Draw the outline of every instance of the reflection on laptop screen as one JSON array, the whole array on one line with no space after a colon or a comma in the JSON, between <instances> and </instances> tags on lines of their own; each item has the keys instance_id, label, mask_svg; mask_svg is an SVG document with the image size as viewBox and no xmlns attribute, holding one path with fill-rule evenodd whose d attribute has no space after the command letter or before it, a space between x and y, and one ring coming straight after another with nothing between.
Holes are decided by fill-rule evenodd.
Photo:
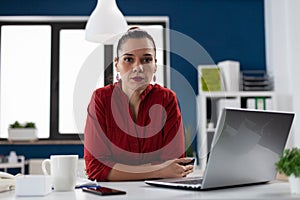
<instances>
[{"instance_id":1,"label":"reflection on laptop screen","mask_svg":"<svg viewBox=\"0 0 300 200\"><path fill-rule=\"evenodd\" d=\"M198 190L241 185L267 182L275 179L277 173L275 165L283 151L289 134L295 113L270 111L266 111L242 109L225 108L219 117L216 129L212 143L208 161L202 183L195 181L197 184L190 184L182 183L177 179L173 179L150 181L144 181L148 184L158 186L173 187L187 189L200 189ZM188 181L195 180L195 178L180 178L184 181Z\"/></svg>"}]
</instances>

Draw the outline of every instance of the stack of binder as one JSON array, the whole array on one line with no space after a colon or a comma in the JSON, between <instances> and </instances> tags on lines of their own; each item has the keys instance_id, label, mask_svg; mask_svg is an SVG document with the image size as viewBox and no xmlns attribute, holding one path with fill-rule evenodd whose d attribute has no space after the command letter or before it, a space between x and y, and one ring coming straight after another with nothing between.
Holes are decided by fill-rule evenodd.
<instances>
[{"instance_id":1,"label":"stack of binder","mask_svg":"<svg viewBox=\"0 0 300 200\"><path fill-rule=\"evenodd\" d=\"M242 91L272 91L273 89L273 78L265 71L260 71L254 70L252 71L242 71L241 74L241 80L240 87Z\"/></svg>"},{"instance_id":2,"label":"stack of binder","mask_svg":"<svg viewBox=\"0 0 300 200\"><path fill-rule=\"evenodd\" d=\"M251 109L266 110L271 110L273 109L273 105L272 100L271 98L263 97L255 97L253 98L247 98L247 108Z\"/></svg>"}]
</instances>

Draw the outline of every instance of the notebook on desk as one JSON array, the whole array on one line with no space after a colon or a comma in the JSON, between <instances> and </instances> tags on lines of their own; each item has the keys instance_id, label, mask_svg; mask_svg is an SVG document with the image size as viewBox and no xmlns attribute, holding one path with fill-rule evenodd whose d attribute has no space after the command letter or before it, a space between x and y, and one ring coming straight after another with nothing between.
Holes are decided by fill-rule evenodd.
<instances>
[{"instance_id":1,"label":"notebook on desk","mask_svg":"<svg viewBox=\"0 0 300 200\"><path fill-rule=\"evenodd\" d=\"M146 180L145 183L156 186L186 189L202 190L244 185L269 182L275 179L277 173L275 165L283 151L290 131L295 114L288 112L266 111L244 109L224 108L218 119L216 130L212 142L209 157L203 177L191 177L167 179L150 180Z\"/></svg>"}]
</instances>

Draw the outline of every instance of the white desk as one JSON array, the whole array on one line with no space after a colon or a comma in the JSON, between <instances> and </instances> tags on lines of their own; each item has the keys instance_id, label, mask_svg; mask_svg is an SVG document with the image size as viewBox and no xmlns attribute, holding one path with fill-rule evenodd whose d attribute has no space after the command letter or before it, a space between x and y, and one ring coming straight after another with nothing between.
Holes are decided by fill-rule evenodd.
<instances>
[{"instance_id":1,"label":"white desk","mask_svg":"<svg viewBox=\"0 0 300 200\"><path fill-rule=\"evenodd\" d=\"M183 199L252 199L270 199L274 200L279 199L300 199L300 195L291 195L289 190L289 186L288 182L282 182L276 181L271 183L260 185L240 187L207 191L195 191L160 188L147 185L143 182L107 182L99 183L103 186L111 187L117 189L125 190L128 193L125 195L109 196L103 197L83 192L79 189L72 192L53 192L46 196L42 197L16 197L13 191L8 192L0 193L0 199L3 200L21 199L28 200L64 200L68 199L87 200L112 199L135 199L139 200L150 199L158 199L163 200L168 199L172 200Z\"/></svg>"}]
</instances>

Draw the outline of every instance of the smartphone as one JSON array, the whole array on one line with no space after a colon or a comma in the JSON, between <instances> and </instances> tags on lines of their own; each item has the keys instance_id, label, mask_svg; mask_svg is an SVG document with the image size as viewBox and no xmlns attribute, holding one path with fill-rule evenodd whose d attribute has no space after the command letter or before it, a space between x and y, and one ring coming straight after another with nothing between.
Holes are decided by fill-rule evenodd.
<instances>
[{"instance_id":1,"label":"smartphone","mask_svg":"<svg viewBox=\"0 0 300 200\"><path fill-rule=\"evenodd\" d=\"M190 162L186 162L185 164L184 162L178 163L181 165L185 166L190 165L194 165L195 159L196 158L192 158Z\"/></svg>"},{"instance_id":2,"label":"smartphone","mask_svg":"<svg viewBox=\"0 0 300 200\"><path fill-rule=\"evenodd\" d=\"M105 187L96 187L94 188L82 188L82 191L91 193L99 195L117 195L126 194L126 192L124 191L114 189Z\"/></svg>"}]
</instances>

